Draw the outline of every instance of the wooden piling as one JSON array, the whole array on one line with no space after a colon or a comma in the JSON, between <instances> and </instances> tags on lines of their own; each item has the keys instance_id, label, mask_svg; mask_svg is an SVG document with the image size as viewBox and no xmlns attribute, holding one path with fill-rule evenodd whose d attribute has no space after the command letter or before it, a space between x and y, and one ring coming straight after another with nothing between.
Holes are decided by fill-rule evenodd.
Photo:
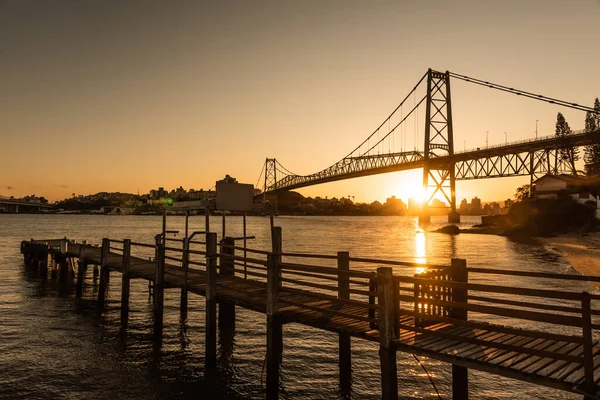
<instances>
[{"instance_id":1,"label":"wooden piling","mask_svg":"<svg viewBox=\"0 0 600 400\"><path fill-rule=\"evenodd\" d=\"M57 255L56 254L52 254L51 257L51 278L54 279L57 277L57 271L58 273L57 264L57 258L56 260Z\"/></svg>"},{"instance_id":2,"label":"wooden piling","mask_svg":"<svg viewBox=\"0 0 600 400\"><path fill-rule=\"evenodd\" d=\"M266 385L267 395L267 399L271 400L278 399L279 387L279 378L283 347L282 328L282 324L278 315L279 309L279 305L278 296L281 283L281 273L279 259L280 255L269 254L267 262L267 301L266 305L267 317L267 353L266 357L267 371ZM273 233L276 233L281 228L273 227Z\"/></svg>"},{"instance_id":3,"label":"wooden piling","mask_svg":"<svg viewBox=\"0 0 600 400\"><path fill-rule=\"evenodd\" d=\"M230 237L226 237L222 242L219 272L219 276L234 277L236 272L234 270L235 266L233 256L235 256L235 240ZM222 328L227 329L230 325L235 323L235 304L225 300L219 301L218 316L218 321L219 331L223 330Z\"/></svg>"},{"instance_id":4,"label":"wooden piling","mask_svg":"<svg viewBox=\"0 0 600 400\"><path fill-rule=\"evenodd\" d=\"M184 284L181 290L180 307L180 311L181 321L187 320L188 300L188 279L189 257L189 238L188 231L189 233L188 225L189 215L189 211L186 211L185 224L185 236L183 239L182 266L184 273Z\"/></svg>"},{"instance_id":5,"label":"wooden piling","mask_svg":"<svg viewBox=\"0 0 600 400\"><path fill-rule=\"evenodd\" d=\"M216 341L217 321L216 298L217 258L217 233L207 233L206 240L206 308L205 351L205 367L208 372L212 372L216 367L216 351L217 345Z\"/></svg>"},{"instance_id":6,"label":"wooden piling","mask_svg":"<svg viewBox=\"0 0 600 400\"><path fill-rule=\"evenodd\" d=\"M271 230L272 248L272 253L268 255L267 262L267 300L266 304L267 322L267 377L266 381L267 391L267 399L278 399L279 389L279 379L283 348L282 323L279 314L279 292L282 284L281 277L282 247L282 232L281 227L272 226Z\"/></svg>"},{"instance_id":7,"label":"wooden piling","mask_svg":"<svg viewBox=\"0 0 600 400\"><path fill-rule=\"evenodd\" d=\"M68 254L67 256L69 242L66 238L61 240L60 245L60 266L59 277L61 282L66 282L70 276Z\"/></svg>"},{"instance_id":8,"label":"wooden piling","mask_svg":"<svg viewBox=\"0 0 600 400\"><path fill-rule=\"evenodd\" d=\"M452 396L453 400L468 400L468 368L452 364ZM465 259L451 259L451 280L455 282L468 283L468 271ZM452 295L452 301L467 304L468 292L466 288L453 288ZM467 320L468 316L468 312L466 308L455 307L450 310L450 317L462 320Z\"/></svg>"},{"instance_id":9,"label":"wooden piling","mask_svg":"<svg viewBox=\"0 0 600 400\"><path fill-rule=\"evenodd\" d=\"M101 259L101 264L100 277L98 297L98 301L100 308L104 307L106 295L108 280L109 273L108 262L108 257L110 250L110 240L106 238L102 238Z\"/></svg>"},{"instance_id":10,"label":"wooden piling","mask_svg":"<svg viewBox=\"0 0 600 400\"><path fill-rule=\"evenodd\" d=\"M154 298L153 309L154 331L156 342L160 344L162 340L164 303L164 281L165 245L164 239L160 234L155 236L155 269L154 292L153 291Z\"/></svg>"},{"instance_id":11,"label":"wooden piling","mask_svg":"<svg viewBox=\"0 0 600 400\"><path fill-rule=\"evenodd\" d=\"M41 258L38 262L38 267L42 276L46 276L47 275L48 263L49 262L50 246L47 244L43 245L41 245L41 247L40 251L42 252L41 257Z\"/></svg>"},{"instance_id":12,"label":"wooden piling","mask_svg":"<svg viewBox=\"0 0 600 400\"><path fill-rule=\"evenodd\" d=\"M76 298L82 298L83 286L87 265L85 262L85 247L80 245L79 251L79 255L77 264L78 266L77 274L76 289Z\"/></svg>"},{"instance_id":13,"label":"wooden piling","mask_svg":"<svg viewBox=\"0 0 600 400\"><path fill-rule=\"evenodd\" d=\"M377 270L378 281L379 305L379 325L380 347L379 351L381 370L382 400L398 400L398 395L397 371L396 358L396 347L394 341L397 334L397 300L395 294L395 285L392 268L388 267L379 267Z\"/></svg>"},{"instance_id":14,"label":"wooden piling","mask_svg":"<svg viewBox=\"0 0 600 400\"><path fill-rule=\"evenodd\" d=\"M131 275L129 269L130 265L131 249L131 239L123 239L123 260L122 262L123 266L122 281L121 304L121 325L123 329L126 329L128 325L129 305L130 289L130 281Z\"/></svg>"},{"instance_id":15,"label":"wooden piling","mask_svg":"<svg viewBox=\"0 0 600 400\"><path fill-rule=\"evenodd\" d=\"M593 338L591 312L591 297L588 292L584 292L581 294L582 314L583 346L584 350L583 354L584 362L584 376L583 389L585 393L584 400L588 400L597 399L596 394L596 385L594 381L594 368L593 345Z\"/></svg>"},{"instance_id":16,"label":"wooden piling","mask_svg":"<svg viewBox=\"0 0 600 400\"><path fill-rule=\"evenodd\" d=\"M343 393L350 390L352 377L351 350L351 338L349 334L345 332L339 332L339 371L340 387ZM338 275L338 299L350 299L350 291L349 275L342 273ZM348 272L350 268L349 253L347 252L338 252L337 257L338 270L341 272Z\"/></svg>"}]
</instances>

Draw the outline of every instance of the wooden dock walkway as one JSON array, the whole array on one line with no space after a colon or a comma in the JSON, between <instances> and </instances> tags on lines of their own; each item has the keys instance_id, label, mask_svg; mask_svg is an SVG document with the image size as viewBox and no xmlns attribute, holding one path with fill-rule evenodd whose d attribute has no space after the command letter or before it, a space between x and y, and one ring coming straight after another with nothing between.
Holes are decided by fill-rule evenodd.
<instances>
[{"instance_id":1,"label":"wooden dock walkway","mask_svg":"<svg viewBox=\"0 0 600 400\"><path fill-rule=\"evenodd\" d=\"M75 272L73 261L77 261L76 296L81 297L83 282L88 265L100 266L99 302L103 304L110 271L117 271L122 275L121 322L126 329L129 310L129 280L142 279L152 282L154 301L154 328L159 341L162 336L163 292L165 288L181 288L181 312L186 314L188 292L206 297L206 368L213 368L216 363L216 303L226 306L237 306L267 314L267 398L277 398L282 346L282 324L299 323L339 334L340 385L347 384L351 378L351 360L350 337L379 342L383 399L398 399L396 356L397 351L421 355L452 364L452 389L454 399L468 399L468 368L580 394L587 399L596 398L600 382L600 348L596 334L600 326L595 320L600 313L593 305L600 295L528 287L533 278L600 281L598 277L468 268L465 260L455 259L447 266L428 265L425 273L412 276L393 275L392 265L418 266L407 262L353 258L346 252L330 255L288 253L282 252L280 228L272 228L272 251L255 250L236 246L233 238L225 238L219 244L214 233L206 234L206 241L189 242L156 236L154 244L137 243L127 240L104 239L101 247L75 243L65 239L23 241L20 249L27 264L51 269L65 281ZM469 276L476 275L515 275L523 277L523 285L516 287L470 283ZM351 263L376 267L377 273L352 270ZM512 323L503 325L490 324L488 316L500 316ZM523 329L519 327L532 323L545 329ZM205 245L204 250L193 250L192 246Z\"/></svg>"}]
</instances>

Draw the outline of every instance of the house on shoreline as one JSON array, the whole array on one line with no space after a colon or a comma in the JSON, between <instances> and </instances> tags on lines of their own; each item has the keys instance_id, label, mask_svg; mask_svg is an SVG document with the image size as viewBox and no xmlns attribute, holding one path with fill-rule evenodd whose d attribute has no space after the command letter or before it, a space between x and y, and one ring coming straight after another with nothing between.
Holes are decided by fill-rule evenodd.
<instances>
[{"instance_id":1,"label":"house on shoreline","mask_svg":"<svg viewBox=\"0 0 600 400\"><path fill-rule=\"evenodd\" d=\"M600 219L600 181L596 178L592 178L570 175L566 174L554 175L547 174L533 182L533 197L538 198L555 199L563 195L567 195L579 203L584 204L595 205L596 209L596 217Z\"/></svg>"}]
</instances>

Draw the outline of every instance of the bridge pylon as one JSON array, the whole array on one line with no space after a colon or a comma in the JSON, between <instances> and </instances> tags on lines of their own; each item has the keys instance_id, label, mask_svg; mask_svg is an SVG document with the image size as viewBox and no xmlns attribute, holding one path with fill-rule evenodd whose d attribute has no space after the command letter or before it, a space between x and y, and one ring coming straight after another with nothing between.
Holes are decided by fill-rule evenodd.
<instances>
[{"instance_id":1,"label":"bridge pylon","mask_svg":"<svg viewBox=\"0 0 600 400\"><path fill-rule=\"evenodd\" d=\"M266 158L265 163L264 177L263 196L263 208L266 203L266 194L267 190L277 190L277 160L274 158ZM277 195L275 205L275 211L277 211L277 201L278 193Z\"/></svg>"},{"instance_id":2,"label":"bridge pylon","mask_svg":"<svg viewBox=\"0 0 600 400\"><path fill-rule=\"evenodd\" d=\"M428 208L430 203L437 194L441 193L450 206L449 222L460 222L460 216L456 210L455 179L455 166L453 161L436 160L441 157L454 155L452 114L451 105L450 76L448 70L444 73L428 69L427 82L424 148L423 187L426 194L426 202L421 220L429 220Z\"/></svg>"}]
</instances>

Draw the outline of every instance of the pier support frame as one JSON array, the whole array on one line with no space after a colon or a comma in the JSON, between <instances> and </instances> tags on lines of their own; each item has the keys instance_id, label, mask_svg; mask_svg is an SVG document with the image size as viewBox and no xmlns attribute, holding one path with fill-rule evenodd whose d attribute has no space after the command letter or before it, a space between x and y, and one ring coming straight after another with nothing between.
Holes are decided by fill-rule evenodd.
<instances>
[{"instance_id":1,"label":"pier support frame","mask_svg":"<svg viewBox=\"0 0 600 400\"><path fill-rule=\"evenodd\" d=\"M379 303L380 307L379 322L380 347L379 351L381 371L382 397L383 400L398 400L397 368L396 359L396 347L394 341L398 333L397 321L398 311L398 305L392 268L386 267L380 267L377 269L378 281Z\"/></svg>"}]
</instances>

